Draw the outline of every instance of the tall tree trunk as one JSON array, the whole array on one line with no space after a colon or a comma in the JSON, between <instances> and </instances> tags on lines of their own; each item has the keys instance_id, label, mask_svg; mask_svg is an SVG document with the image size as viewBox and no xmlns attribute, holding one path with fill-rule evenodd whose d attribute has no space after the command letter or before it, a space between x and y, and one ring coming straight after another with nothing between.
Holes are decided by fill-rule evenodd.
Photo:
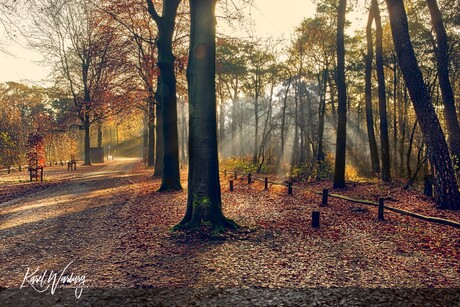
<instances>
[{"instance_id":1,"label":"tall tree trunk","mask_svg":"<svg viewBox=\"0 0 460 307\"><path fill-rule=\"evenodd\" d=\"M255 93L255 103L254 107L255 127L254 145L253 156L253 162L255 165L258 161L258 150L259 138L258 140L259 132L259 93L258 72L256 72L256 79L255 84L256 82Z\"/></svg>"},{"instance_id":2,"label":"tall tree trunk","mask_svg":"<svg viewBox=\"0 0 460 307\"><path fill-rule=\"evenodd\" d=\"M219 138L220 152L221 156L225 157L226 153L225 154L224 149L225 131L225 111L224 98L222 94L221 92L221 94L219 108Z\"/></svg>"},{"instance_id":3,"label":"tall tree trunk","mask_svg":"<svg viewBox=\"0 0 460 307\"><path fill-rule=\"evenodd\" d=\"M323 162L325 158L323 142L324 131L325 119L325 105L326 105L325 101L327 82L327 68L322 71L322 74L318 76L318 85L320 94L318 116L319 116L318 127L318 143L317 156L316 158L318 162ZM322 163L320 163L320 167L322 168Z\"/></svg>"},{"instance_id":4,"label":"tall tree trunk","mask_svg":"<svg viewBox=\"0 0 460 307\"><path fill-rule=\"evenodd\" d=\"M333 188L345 188L345 174L346 152L346 111L347 99L345 77L345 54L344 33L346 9L346 0L340 0L338 8L337 42L337 78L338 100L338 106L337 113L338 117L337 132L336 149L335 164L334 181Z\"/></svg>"},{"instance_id":5,"label":"tall tree trunk","mask_svg":"<svg viewBox=\"0 0 460 307\"><path fill-rule=\"evenodd\" d=\"M374 130L372 96L372 70L373 54L372 29L372 23L374 15L373 10L371 5L369 12L369 16L367 25L366 29L367 49L367 53L365 59L365 93L366 113L366 117L367 131L369 143L371 159L371 167L373 173L380 173L380 165L378 153L378 149Z\"/></svg>"},{"instance_id":6,"label":"tall tree trunk","mask_svg":"<svg viewBox=\"0 0 460 307\"><path fill-rule=\"evenodd\" d=\"M181 162L184 164L188 163L187 162L187 152L186 154L187 146L187 128L185 110L185 103L182 103L181 108L181 129L182 133L181 144Z\"/></svg>"},{"instance_id":7,"label":"tall tree trunk","mask_svg":"<svg viewBox=\"0 0 460 307\"><path fill-rule=\"evenodd\" d=\"M101 148L102 146L102 142L103 134L102 125L101 121L98 121L97 124L97 147Z\"/></svg>"},{"instance_id":8,"label":"tall tree trunk","mask_svg":"<svg viewBox=\"0 0 460 307\"><path fill-rule=\"evenodd\" d=\"M83 109L84 113L83 118L83 122L85 134L84 143L84 165L91 165L90 148L90 127L91 123L90 118L90 102L91 100L90 91L88 87L88 77L89 65L82 65L82 78L84 87L83 92L84 90L84 100Z\"/></svg>"},{"instance_id":9,"label":"tall tree trunk","mask_svg":"<svg viewBox=\"0 0 460 307\"><path fill-rule=\"evenodd\" d=\"M386 0L388 8L394 44L403 76L405 81L427 146L428 156L434 171L434 179L436 195L436 203L438 208L449 209L460 209L460 195L452 163L442 129L431 101L427 86L424 82L422 74L420 69L410 40L407 17L402 0Z\"/></svg>"},{"instance_id":10,"label":"tall tree trunk","mask_svg":"<svg viewBox=\"0 0 460 307\"><path fill-rule=\"evenodd\" d=\"M154 96L152 93L148 98L148 143L147 148L148 166L154 166L155 164L155 101Z\"/></svg>"},{"instance_id":11,"label":"tall tree trunk","mask_svg":"<svg viewBox=\"0 0 460 307\"><path fill-rule=\"evenodd\" d=\"M84 138L84 165L91 165L90 148L90 119L89 114L87 111L86 114L84 116L84 133L85 131Z\"/></svg>"},{"instance_id":12,"label":"tall tree trunk","mask_svg":"<svg viewBox=\"0 0 460 307\"><path fill-rule=\"evenodd\" d=\"M284 156L285 144L285 140L286 132L285 134L286 126L286 122L287 102L288 96L292 80L292 79L291 75L288 80L288 82L283 100L282 112L281 123L281 132L280 130L281 144L280 153L278 157L277 164L278 168L280 166L281 160L282 160Z\"/></svg>"},{"instance_id":13,"label":"tall tree trunk","mask_svg":"<svg viewBox=\"0 0 460 307\"><path fill-rule=\"evenodd\" d=\"M155 156L154 177L162 177L163 173L163 169L164 147L163 122L163 110L162 112L163 107L160 100L157 99L156 110L156 120L155 133L156 137L155 142ZM157 89L157 95L161 95L160 94Z\"/></svg>"},{"instance_id":14,"label":"tall tree trunk","mask_svg":"<svg viewBox=\"0 0 460 307\"><path fill-rule=\"evenodd\" d=\"M449 135L449 142L451 153L454 158L455 164L460 168L460 131L455 104L455 100L452 87L449 78L449 70L448 39L442 18L442 16L438 6L436 0L426 0L430 12L433 28L436 34L436 39L437 45L436 52L437 66L439 81L444 107L444 115L446 122Z\"/></svg>"},{"instance_id":15,"label":"tall tree trunk","mask_svg":"<svg viewBox=\"0 0 460 307\"><path fill-rule=\"evenodd\" d=\"M397 126L397 108L398 80L399 79L397 75L397 59L395 54L393 54L394 65L393 68L393 157L397 157L396 156L397 148L397 143L396 141L398 137ZM394 167L396 170L397 166L397 162L396 158L394 158Z\"/></svg>"},{"instance_id":16,"label":"tall tree trunk","mask_svg":"<svg viewBox=\"0 0 460 307\"><path fill-rule=\"evenodd\" d=\"M143 131L142 135L143 141L143 157L144 161L148 163L148 148L149 134L148 115L149 117L148 106L149 102L147 101L146 105L147 107L147 111L143 113Z\"/></svg>"},{"instance_id":17,"label":"tall tree trunk","mask_svg":"<svg viewBox=\"0 0 460 307\"><path fill-rule=\"evenodd\" d=\"M372 0L372 5L374 13L374 17L376 26L376 65L378 84L379 110L380 122L381 158L382 160L381 177L383 181L391 181L390 165L390 153L389 140L388 125L386 103L386 92L384 71L383 58L383 52L382 41L383 33L381 24L380 13L377 0Z\"/></svg>"},{"instance_id":18,"label":"tall tree trunk","mask_svg":"<svg viewBox=\"0 0 460 307\"><path fill-rule=\"evenodd\" d=\"M238 76L236 76L235 85L233 89L232 105L231 114L231 126L232 138L231 142L232 148L232 156L233 158L237 156L236 144L237 132L238 123L237 116L238 93L239 87L239 81Z\"/></svg>"},{"instance_id":19,"label":"tall tree trunk","mask_svg":"<svg viewBox=\"0 0 460 307\"><path fill-rule=\"evenodd\" d=\"M225 218L222 212L217 143L216 95L215 90L215 75L216 25L215 10L216 0L190 0L190 12L191 20L189 60L187 70L187 75L189 94L189 162L188 195L186 214L180 224L175 228L182 228L206 226L218 230L238 227L235 223Z\"/></svg>"},{"instance_id":20,"label":"tall tree trunk","mask_svg":"<svg viewBox=\"0 0 460 307\"><path fill-rule=\"evenodd\" d=\"M179 162L178 130L177 123L177 110L176 79L174 65L175 58L173 54L172 43L178 6L181 0L163 0L163 13L161 18L157 13L152 1L148 0L147 2L150 15L157 25L159 32L157 43L158 51L158 65L160 69L160 87L163 118L163 162L162 183L159 191L180 190L182 189L180 181Z\"/></svg>"}]
</instances>

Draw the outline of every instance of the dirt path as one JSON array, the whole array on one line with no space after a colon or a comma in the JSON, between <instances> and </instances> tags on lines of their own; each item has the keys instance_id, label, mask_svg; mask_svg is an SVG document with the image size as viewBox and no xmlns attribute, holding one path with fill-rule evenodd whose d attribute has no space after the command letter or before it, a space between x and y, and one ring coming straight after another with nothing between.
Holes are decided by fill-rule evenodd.
<instances>
[{"instance_id":1,"label":"dirt path","mask_svg":"<svg viewBox=\"0 0 460 307\"><path fill-rule=\"evenodd\" d=\"M128 282L126 275L117 268L117 263L121 263L125 258L124 254L119 252L119 234L123 227L118 214L122 207L135 199L136 192L131 185L135 176L131 171L138 160L125 159L91 167L79 167L79 171L74 173L64 173L59 177L58 184L33 192L28 192L23 195L10 195L13 199L0 204L0 237L1 245L0 268L1 274L0 285L4 287L20 287L28 268L44 270L62 271L71 262L69 268L76 274L93 274L98 276L97 283L87 275L87 286L125 286Z\"/></svg>"}]
</instances>

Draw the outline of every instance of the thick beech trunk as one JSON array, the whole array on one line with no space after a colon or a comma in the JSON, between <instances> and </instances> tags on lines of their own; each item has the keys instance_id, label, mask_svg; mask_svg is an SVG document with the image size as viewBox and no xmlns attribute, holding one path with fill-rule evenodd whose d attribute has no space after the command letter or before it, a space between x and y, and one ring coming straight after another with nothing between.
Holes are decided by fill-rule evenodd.
<instances>
[{"instance_id":1,"label":"thick beech trunk","mask_svg":"<svg viewBox=\"0 0 460 307\"><path fill-rule=\"evenodd\" d=\"M176 78L175 76L174 65L175 58L173 54L172 46L173 36L175 28L175 20L177 13L178 6L181 0L163 0L163 15L159 16L152 1L148 0L147 2L150 15L157 25L159 33L157 42L158 52L158 65L160 69L160 90L163 118L163 148L164 152L163 156L162 183L159 191L181 190L179 166L179 153L178 138L177 115Z\"/></svg>"},{"instance_id":2,"label":"thick beech trunk","mask_svg":"<svg viewBox=\"0 0 460 307\"><path fill-rule=\"evenodd\" d=\"M442 129L432 103L427 87L425 83L420 69L410 40L407 17L402 0L386 0L388 8L394 44L403 76L407 86L414 108L420 126L427 146L428 156L433 169L434 181L436 196L436 203L438 208L449 209L460 209L460 195L452 163Z\"/></svg>"},{"instance_id":3,"label":"thick beech trunk","mask_svg":"<svg viewBox=\"0 0 460 307\"><path fill-rule=\"evenodd\" d=\"M337 78L338 100L338 107L337 111L338 119L337 130L336 153L335 161L334 184L333 183L334 188L345 188L345 173L346 151L346 114L347 102L345 76L345 57L344 34L346 7L346 0L340 0L338 10L337 41Z\"/></svg>"},{"instance_id":4,"label":"thick beech trunk","mask_svg":"<svg viewBox=\"0 0 460 307\"><path fill-rule=\"evenodd\" d=\"M216 27L215 10L216 0L190 0L191 25L189 59L187 73L189 96L189 162L188 197L186 213L183 219L176 229L202 226L211 227L215 230L238 227L233 222L224 217L221 206L221 195L219 177L217 142L216 98L215 89L215 31Z\"/></svg>"},{"instance_id":5,"label":"thick beech trunk","mask_svg":"<svg viewBox=\"0 0 460 307\"><path fill-rule=\"evenodd\" d=\"M433 28L436 34L436 40L437 44L436 55L439 81L444 107L444 114L449 134L449 142L451 153L454 158L455 164L460 168L460 128L458 122L454 96L452 86L449 79L449 71L448 67L449 63L448 46L448 39L443 22L441 13L437 4L436 0L426 0L428 7L430 11Z\"/></svg>"}]
</instances>

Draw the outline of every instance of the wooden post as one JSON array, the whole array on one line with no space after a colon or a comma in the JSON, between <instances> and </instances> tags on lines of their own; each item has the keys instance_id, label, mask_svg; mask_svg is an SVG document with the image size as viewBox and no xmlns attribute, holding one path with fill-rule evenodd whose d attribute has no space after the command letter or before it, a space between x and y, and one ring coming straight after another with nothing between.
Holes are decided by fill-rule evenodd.
<instances>
[{"instance_id":1,"label":"wooden post","mask_svg":"<svg viewBox=\"0 0 460 307\"><path fill-rule=\"evenodd\" d=\"M43 167L41 167L40 170L41 171L40 176L41 180L39 181L43 182Z\"/></svg>"},{"instance_id":2,"label":"wooden post","mask_svg":"<svg viewBox=\"0 0 460 307\"><path fill-rule=\"evenodd\" d=\"M328 189L323 189L322 200L321 206L327 206L328 204Z\"/></svg>"},{"instance_id":3,"label":"wooden post","mask_svg":"<svg viewBox=\"0 0 460 307\"><path fill-rule=\"evenodd\" d=\"M233 180L229 180L229 185L230 191L233 191Z\"/></svg>"},{"instance_id":4,"label":"wooden post","mask_svg":"<svg viewBox=\"0 0 460 307\"><path fill-rule=\"evenodd\" d=\"M224 171L224 175L226 178L227 174L226 170L224 170Z\"/></svg>"},{"instance_id":5,"label":"wooden post","mask_svg":"<svg viewBox=\"0 0 460 307\"><path fill-rule=\"evenodd\" d=\"M11 172L11 166L8 166L7 171L8 174L12 173Z\"/></svg>"},{"instance_id":6,"label":"wooden post","mask_svg":"<svg viewBox=\"0 0 460 307\"><path fill-rule=\"evenodd\" d=\"M238 172L234 171L234 180L237 180L237 173Z\"/></svg>"},{"instance_id":7,"label":"wooden post","mask_svg":"<svg viewBox=\"0 0 460 307\"><path fill-rule=\"evenodd\" d=\"M288 195L292 195L293 193L292 186L292 182L288 182Z\"/></svg>"},{"instance_id":8,"label":"wooden post","mask_svg":"<svg viewBox=\"0 0 460 307\"><path fill-rule=\"evenodd\" d=\"M424 195L427 196L432 197L433 195L433 175L427 175L424 179Z\"/></svg>"},{"instance_id":9,"label":"wooden post","mask_svg":"<svg viewBox=\"0 0 460 307\"><path fill-rule=\"evenodd\" d=\"M268 177L265 177L264 182L264 190L268 190Z\"/></svg>"},{"instance_id":10,"label":"wooden post","mask_svg":"<svg viewBox=\"0 0 460 307\"><path fill-rule=\"evenodd\" d=\"M248 184L251 184L252 180L251 182L251 173L249 173L247 178L248 180Z\"/></svg>"},{"instance_id":11,"label":"wooden post","mask_svg":"<svg viewBox=\"0 0 460 307\"><path fill-rule=\"evenodd\" d=\"M378 213L378 219L382 221L384 220L384 198L379 198Z\"/></svg>"},{"instance_id":12,"label":"wooden post","mask_svg":"<svg viewBox=\"0 0 460 307\"><path fill-rule=\"evenodd\" d=\"M320 226L320 212L318 211L313 211L312 214L312 227L315 228L319 228Z\"/></svg>"}]
</instances>

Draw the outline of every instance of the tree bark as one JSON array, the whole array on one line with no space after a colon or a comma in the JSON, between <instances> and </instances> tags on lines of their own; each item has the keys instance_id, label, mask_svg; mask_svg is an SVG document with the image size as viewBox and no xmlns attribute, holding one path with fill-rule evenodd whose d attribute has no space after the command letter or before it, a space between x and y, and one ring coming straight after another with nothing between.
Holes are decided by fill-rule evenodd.
<instances>
[{"instance_id":1,"label":"tree bark","mask_svg":"<svg viewBox=\"0 0 460 307\"><path fill-rule=\"evenodd\" d=\"M454 163L460 168L460 131L455 104L455 100L452 87L449 78L449 70L448 39L442 18L442 16L438 6L436 0L426 0L430 12L433 28L436 34L436 43L437 41L436 55L439 83L444 106L444 115L446 122L449 135L449 142L451 153L454 158Z\"/></svg>"},{"instance_id":2,"label":"tree bark","mask_svg":"<svg viewBox=\"0 0 460 307\"><path fill-rule=\"evenodd\" d=\"M324 134L325 116L325 112L326 100L325 102L327 83L327 63L326 67L318 77L318 84L320 97L319 100L319 104L318 117L319 117L318 124L318 139L317 156L316 158L319 163L320 168L324 167L322 162L323 162L325 158L323 142Z\"/></svg>"},{"instance_id":3,"label":"tree bark","mask_svg":"<svg viewBox=\"0 0 460 307\"><path fill-rule=\"evenodd\" d=\"M365 59L365 93L366 115L367 132L368 136L370 150L371 160L371 167L373 173L380 173L380 164L379 160L377 144L375 136L373 117L372 92L372 70L373 54L372 29L372 22L374 18L373 8L371 4L369 11L369 15L368 22L366 28L367 52Z\"/></svg>"},{"instance_id":4,"label":"tree bark","mask_svg":"<svg viewBox=\"0 0 460 307\"><path fill-rule=\"evenodd\" d=\"M163 159L162 182L159 191L165 191L182 190L180 179L177 115L176 78L174 68L174 64L175 58L173 54L172 47L173 36L175 28L175 20L177 13L178 6L181 0L163 0L163 13L161 18L157 13L152 1L148 0L147 2L150 15L157 25L159 33L157 42L158 52L158 64L160 71L160 89L163 118L163 148L164 150Z\"/></svg>"},{"instance_id":5,"label":"tree bark","mask_svg":"<svg viewBox=\"0 0 460 307\"><path fill-rule=\"evenodd\" d=\"M381 179L386 182L391 181L391 177L390 168L391 164L390 159L390 151L389 140L388 125L386 104L386 92L384 71L383 58L383 50L382 43L383 32L381 24L380 13L377 0L372 0L372 5L376 27L376 67L378 83L379 110L380 122L380 135L382 167L381 168Z\"/></svg>"},{"instance_id":6,"label":"tree bark","mask_svg":"<svg viewBox=\"0 0 460 307\"><path fill-rule=\"evenodd\" d=\"M402 0L386 0L388 8L394 44L403 76L407 86L414 108L420 126L427 146L428 156L434 172L434 180L436 196L436 203L438 208L447 209L460 209L460 195L452 163L442 129L432 104L428 89L425 83L420 69L410 40L407 17Z\"/></svg>"},{"instance_id":7,"label":"tree bark","mask_svg":"<svg viewBox=\"0 0 460 307\"><path fill-rule=\"evenodd\" d=\"M148 162L148 166L154 166L155 164L155 100L153 94L151 94L148 98L148 141L147 150Z\"/></svg>"},{"instance_id":8,"label":"tree bark","mask_svg":"<svg viewBox=\"0 0 460 307\"><path fill-rule=\"evenodd\" d=\"M338 106L337 111L338 119L337 130L336 149L335 164L334 181L333 188L345 188L345 173L346 151L346 117L347 99L345 77L345 56L344 35L346 8L346 0L340 0L338 8L337 42L337 78L338 100Z\"/></svg>"},{"instance_id":9,"label":"tree bark","mask_svg":"<svg viewBox=\"0 0 460 307\"><path fill-rule=\"evenodd\" d=\"M84 116L84 130L85 134L84 139L84 156L85 154L84 161L84 165L91 165L90 150L90 117L88 112L84 112L86 113Z\"/></svg>"},{"instance_id":10,"label":"tree bark","mask_svg":"<svg viewBox=\"0 0 460 307\"><path fill-rule=\"evenodd\" d=\"M189 165L187 209L184 217L176 229L186 228L211 227L218 231L228 228L237 228L236 224L224 217L222 212L217 143L216 92L215 78L216 26L215 10L216 0L190 0L190 14L191 20L189 60L187 70L187 75L189 95Z\"/></svg>"},{"instance_id":11,"label":"tree bark","mask_svg":"<svg viewBox=\"0 0 460 307\"><path fill-rule=\"evenodd\" d=\"M103 137L102 124L99 120L97 123L97 147L102 147L102 139Z\"/></svg>"},{"instance_id":12,"label":"tree bark","mask_svg":"<svg viewBox=\"0 0 460 307\"><path fill-rule=\"evenodd\" d=\"M155 148L155 156L154 177L162 177L163 171L164 144L163 127L163 116L161 100L157 99L157 103L155 107L157 116L156 118L155 135L156 133ZM161 95L158 92L157 95Z\"/></svg>"}]
</instances>

